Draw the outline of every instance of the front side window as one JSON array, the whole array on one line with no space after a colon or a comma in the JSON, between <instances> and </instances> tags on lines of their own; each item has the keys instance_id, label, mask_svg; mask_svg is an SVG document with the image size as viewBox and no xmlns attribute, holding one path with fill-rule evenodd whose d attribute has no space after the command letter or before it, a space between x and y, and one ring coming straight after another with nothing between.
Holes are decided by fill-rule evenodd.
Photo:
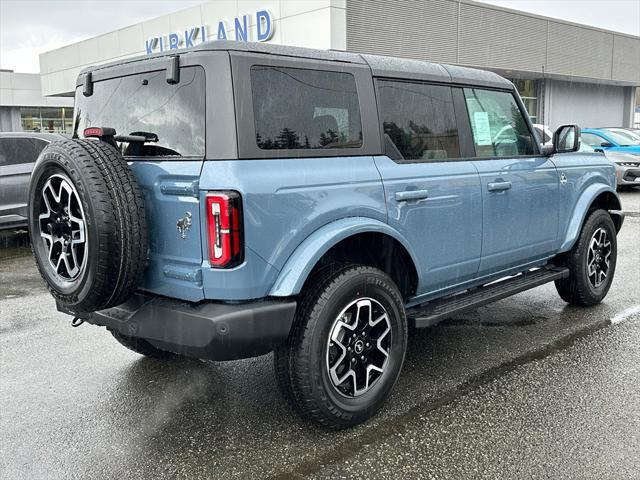
<instances>
[{"instance_id":1,"label":"front side window","mask_svg":"<svg viewBox=\"0 0 640 480\"><path fill-rule=\"evenodd\" d=\"M458 132L453 104L452 92L450 87L409 82L384 80L379 83L381 111L384 132L406 160L443 160L460 157Z\"/></svg>"},{"instance_id":2,"label":"front side window","mask_svg":"<svg viewBox=\"0 0 640 480\"><path fill-rule=\"evenodd\" d=\"M473 138L477 157L509 157L534 154L534 140L523 115L511 92L494 91L488 90L465 88L464 93L473 134Z\"/></svg>"},{"instance_id":3,"label":"front side window","mask_svg":"<svg viewBox=\"0 0 640 480\"><path fill-rule=\"evenodd\" d=\"M144 136L151 139L143 144L136 142L131 143L123 142L119 144L123 155L134 157L166 156L203 158L205 153L205 79L204 70L200 67L182 67L180 71L180 82L176 84L167 83L165 70L139 74L94 82L92 96L84 97L81 86L76 93L76 102L74 136L82 137L84 129L88 127L110 127L115 128L117 135L131 135Z\"/></svg>"},{"instance_id":4,"label":"front side window","mask_svg":"<svg viewBox=\"0 0 640 480\"><path fill-rule=\"evenodd\" d=\"M257 146L263 150L278 149L305 149L356 148L362 146L362 129L356 84L353 75L347 73L268 66L252 66L251 71L251 82Z\"/></svg>"},{"instance_id":5,"label":"front side window","mask_svg":"<svg viewBox=\"0 0 640 480\"><path fill-rule=\"evenodd\" d=\"M601 147L601 144L607 141L603 137L590 133L582 133L581 136L581 142L595 148Z\"/></svg>"}]
</instances>

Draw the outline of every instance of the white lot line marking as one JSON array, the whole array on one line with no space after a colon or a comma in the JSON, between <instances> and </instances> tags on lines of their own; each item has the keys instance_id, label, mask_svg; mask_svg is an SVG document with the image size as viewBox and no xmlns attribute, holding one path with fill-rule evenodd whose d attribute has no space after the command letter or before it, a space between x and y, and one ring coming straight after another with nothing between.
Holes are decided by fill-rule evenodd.
<instances>
[{"instance_id":1,"label":"white lot line marking","mask_svg":"<svg viewBox=\"0 0 640 480\"><path fill-rule=\"evenodd\" d=\"M640 305L636 305L626 309L619 313L614 316L610 321L611 325L620 323L628 319L636 314L640 314Z\"/></svg>"}]
</instances>

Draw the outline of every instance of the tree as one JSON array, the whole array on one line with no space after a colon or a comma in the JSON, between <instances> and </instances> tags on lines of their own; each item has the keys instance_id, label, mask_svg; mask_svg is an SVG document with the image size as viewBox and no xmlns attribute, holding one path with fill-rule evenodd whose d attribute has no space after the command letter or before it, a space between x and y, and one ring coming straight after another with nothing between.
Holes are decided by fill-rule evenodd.
<instances>
[{"instance_id":1,"label":"tree","mask_svg":"<svg viewBox=\"0 0 640 480\"><path fill-rule=\"evenodd\" d=\"M276 138L276 143L278 146L278 148L285 149L290 149L301 148L298 135L295 131L286 127L281 130L279 135Z\"/></svg>"},{"instance_id":2,"label":"tree","mask_svg":"<svg viewBox=\"0 0 640 480\"><path fill-rule=\"evenodd\" d=\"M331 129L328 129L325 134L324 132L320 134L320 137L319 144L324 147L329 145L336 144L339 139L338 133Z\"/></svg>"}]
</instances>

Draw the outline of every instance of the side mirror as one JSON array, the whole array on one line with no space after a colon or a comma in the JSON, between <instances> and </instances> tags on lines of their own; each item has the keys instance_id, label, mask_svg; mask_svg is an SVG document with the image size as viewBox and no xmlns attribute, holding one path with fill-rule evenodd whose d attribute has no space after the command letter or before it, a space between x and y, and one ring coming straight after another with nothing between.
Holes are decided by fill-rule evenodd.
<instances>
[{"instance_id":1,"label":"side mirror","mask_svg":"<svg viewBox=\"0 0 640 480\"><path fill-rule=\"evenodd\" d=\"M544 156L548 156L553 155L554 151L555 151L554 146L553 144L549 145L550 144L544 144L546 145L542 145L542 153Z\"/></svg>"},{"instance_id":2,"label":"side mirror","mask_svg":"<svg viewBox=\"0 0 640 480\"><path fill-rule=\"evenodd\" d=\"M580 147L580 140L581 130L578 125L562 125L555 130L553 137L554 153L569 153L578 151Z\"/></svg>"},{"instance_id":3,"label":"side mirror","mask_svg":"<svg viewBox=\"0 0 640 480\"><path fill-rule=\"evenodd\" d=\"M613 144L605 141L600 144L600 146L605 148L609 148L613 147Z\"/></svg>"}]
</instances>

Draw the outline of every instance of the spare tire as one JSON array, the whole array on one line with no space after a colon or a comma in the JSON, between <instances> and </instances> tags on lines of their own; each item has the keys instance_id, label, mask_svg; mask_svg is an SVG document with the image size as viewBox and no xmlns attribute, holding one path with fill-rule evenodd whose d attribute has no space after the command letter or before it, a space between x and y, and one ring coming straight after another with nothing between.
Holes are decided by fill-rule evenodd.
<instances>
[{"instance_id":1,"label":"spare tire","mask_svg":"<svg viewBox=\"0 0 640 480\"><path fill-rule=\"evenodd\" d=\"M29 228L32 247L38 268L50 291L64 311L75 314L87 313L115 306L124 302L140 283L146 266L148 237L143 195L127 163L115 147L99 140L65 140L49 144L38 157L32 175L29 190Z\"/></svg>"}]
</instances>

